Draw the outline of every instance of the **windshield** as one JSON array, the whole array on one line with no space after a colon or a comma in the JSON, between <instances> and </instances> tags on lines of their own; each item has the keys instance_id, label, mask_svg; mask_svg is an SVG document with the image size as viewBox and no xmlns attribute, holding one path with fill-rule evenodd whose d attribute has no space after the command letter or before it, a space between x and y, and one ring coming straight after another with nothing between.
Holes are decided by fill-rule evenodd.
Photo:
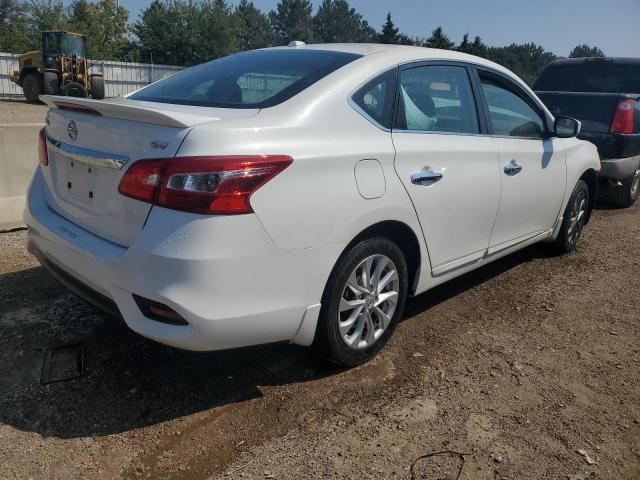
<instances>
[{"instance_id":1,"label":"windshield","mask_svg":"<svg viewBox=\"0 0 640 480\"><path fill-rule=\"evenodd\" d=\"M279 104L294 96L309 86L346 64L360 57L359 55L331 51L311 50L275 49L244 52L221 58L183 71L142 89L128 98L129 99L166 103L212 107L243 108L265 108Z\"/></svg>"},{"instance_id":2,"label":"windshield","mask_svg":"<svg viewBox=\"0 0 640 480\"><path fill-rule=\"evenodd\" d=\"M626 64L603 60L604 61L590 61L583 63L572 63L552 65L545 69L534 85L534 90L541 91L551 91L605 93L640 93L640 63L630 63Z\"/></svg>"},{"instance_id":3,"label":"windshield","mask_svg":"<svg viewBox=\"0 0 640 480\"><path fill-rule=\"evenodd\" d=\"M67 35L60 33L50 33L43 36L43 51L44 55L59 55L61 54L70 56L75 54L80 57L84 57L84 38L80 36Z\"/></svg>"}]
</instances>

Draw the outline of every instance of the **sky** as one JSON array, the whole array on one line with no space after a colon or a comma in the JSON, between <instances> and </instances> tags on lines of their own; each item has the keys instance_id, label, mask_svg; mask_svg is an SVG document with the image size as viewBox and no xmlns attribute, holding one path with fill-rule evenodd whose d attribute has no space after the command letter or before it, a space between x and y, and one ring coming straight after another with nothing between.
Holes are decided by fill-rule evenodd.
<instances>
[{"instance_id":1,"label":"sky","mask_svg":"<svg viewBox=\"0 0 640 480\"><path fill-rule=\"evenodd\" d=\"M625 56L640 57L640 0L526 0L418 0L400 0L390 1L368 0L349 0L350 4L378 31L386 19L386 14L390 10L394 22L401 32L411 36L427 37L436 26L442 25L447 35L457 44L468 31L472 39L477 34L490 46L500 46L516 43L533 42L558 55L567 56L574 46L585 43L597 46L610 56ZM121 4L129 9L131 22L137 21L139 12L149 4L151 0L120 0ZM278 0L253 0L255 5L265 12L275 8ZM316 9L322 0L311 0ZM230 0L229 4L236 5L240 0Z\"/></svg>"}]
</instances>

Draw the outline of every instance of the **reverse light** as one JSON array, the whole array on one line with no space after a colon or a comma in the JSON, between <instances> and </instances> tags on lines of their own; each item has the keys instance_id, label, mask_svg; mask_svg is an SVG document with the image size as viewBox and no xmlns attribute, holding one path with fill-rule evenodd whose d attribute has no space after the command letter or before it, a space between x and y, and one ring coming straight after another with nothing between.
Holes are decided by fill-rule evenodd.
<instances>
[{"instance_id":1,"label":"reverse light","mask_svg":"<svg viewBox=\"0 0 640 480\"><path fill-rule=\"evenodd\" d=\"M634 100L630 99L620 99L617 105L610 129L611 133L629 134L634 133Z\"/></svg>"},{"instance_id":2,"label":"reverse light","mask_svg":"<svg viewBox=\"0 0 640 480\"><path fill-rule=\"evenodd\" d=\"M171 159L160 159L140 160L132 165L122 179L118 190L123 195L170 209L206 214L226 215L252 213L250 202L251 195L292 163L292 158L284 155L263 155L261 156L207 156L179 157Z\"/></svg>"},{"instance_id":3,"label":"reverse light","mask_svg":"<svg viewBox=\"0 0 640 480\"><path fill-rule=\"evenodd\" d=\"M44 126L39 132L39 140L38 147L39 161L41 165L47 166L49 162L48 163L48 158L46 130Z\"/></svg>"}]
</instances>

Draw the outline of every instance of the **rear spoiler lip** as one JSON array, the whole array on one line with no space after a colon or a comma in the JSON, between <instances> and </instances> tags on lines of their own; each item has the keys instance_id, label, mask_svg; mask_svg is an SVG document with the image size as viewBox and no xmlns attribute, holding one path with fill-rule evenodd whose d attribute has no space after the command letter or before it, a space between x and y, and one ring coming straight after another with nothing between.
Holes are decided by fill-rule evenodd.
<instances>
[{"instance_id":1,"label":"rear spoiler lip","mask_svg":"<svg viewBox=\"0 0 640 480\"><path fill-rule=\"evenodd\" d=\"M216 109L204 107L186 107L168 104L163 104L130 100L125 98L118 98L103 100L96 100L76 97L41 95L39 99L52 109L61 108L73 108L74 104L81 110L93 111L103 116L135 121L157 125L180 128L188 128L207 123L221 121L226 115L221 115L220 109ZM255 114L260 110L256 109Z\"/></svg>"}]
</instances>

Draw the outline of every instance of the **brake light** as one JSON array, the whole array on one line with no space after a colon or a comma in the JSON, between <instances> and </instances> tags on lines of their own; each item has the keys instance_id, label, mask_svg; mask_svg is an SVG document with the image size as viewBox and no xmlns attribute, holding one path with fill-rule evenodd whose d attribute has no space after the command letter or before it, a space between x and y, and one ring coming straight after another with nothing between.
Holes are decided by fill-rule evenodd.
<instances>
[{"instance_id":1,"label":"brake light","mask_svg":"<svg viewBox=\"0 0 640 480\"><path fill-rule=\"evenodd\" d=\"M140 160L132 165L121 180L118 190L123 195L160 206L172 209L204 214L226 215L251 213L250 197L258 189L290 165L293 161L291 157L282 155L266 155L264 156L245 156L179 157L171 159L158 159Z\"/></svg>"},{"instance_id":2,"label":"brake light","mask_svg":"<svg viewBox=\"0 0 640 480\"><path fill-rule=\"evenodd\" d=\"M54 102L54 103L58 109L73 111L82 113L86 113L101 116L102 114L98 111L90 107L85 105L68 102Z\"/></svg>"},{"instance_id":3,"label":"brake light","mask_svg":"<svg viewBox=\"0 0 640 480\"><path fill-rule=\"evenodd\" d=\"M48 166L48 156L47 147L46 130L44 126L39 132L39 142L38 147L39 161L41 165Z\"/></svg>"},{"instance_id":4,"label":"brake light","mask_svg":"<svg viewBox=\"0 0 640 480\"><path fill-rule=\"evenodd\" d=\"M629 134L634 133L634 100L630 99L620 99L617 105L610 129L611 133Z\"/></svg>"}]
</instances>

